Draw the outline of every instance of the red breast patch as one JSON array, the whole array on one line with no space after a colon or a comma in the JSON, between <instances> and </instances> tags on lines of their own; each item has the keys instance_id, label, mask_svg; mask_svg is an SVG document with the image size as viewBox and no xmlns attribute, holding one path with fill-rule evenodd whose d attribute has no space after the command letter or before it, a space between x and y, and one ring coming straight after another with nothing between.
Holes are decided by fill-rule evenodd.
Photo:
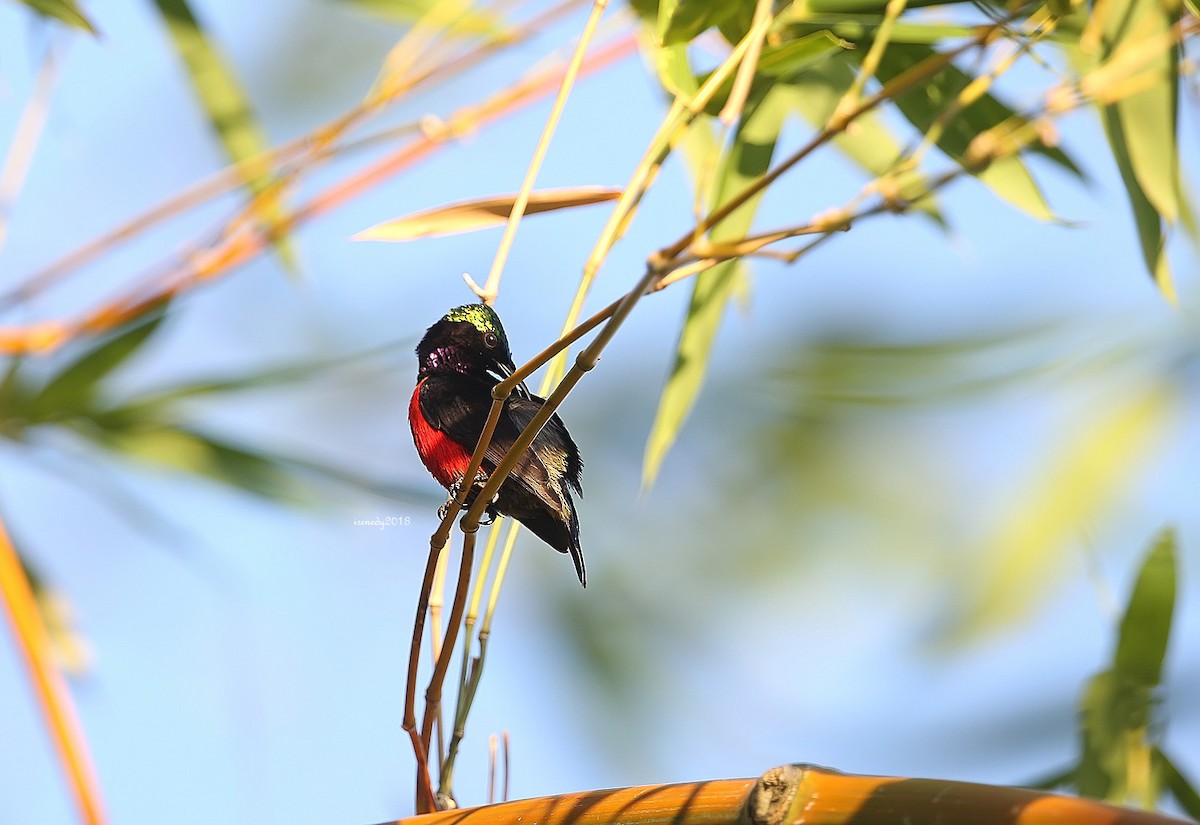
<instances>
[{"instance_id":1,"label":"red breast patch","mask_svg":"<svg viewBox=\"0 0 1200 825\"><path fill-rule=\"evenodd\" d=\"M422 386L428 377L418 382L411 399L409 409L409 421L417 451L423 463L436 480L444 487L448 489L463 477L470 462L471 454L469 450L429 423L421 411L420 396Z\"/></svg>"}]
</instances>

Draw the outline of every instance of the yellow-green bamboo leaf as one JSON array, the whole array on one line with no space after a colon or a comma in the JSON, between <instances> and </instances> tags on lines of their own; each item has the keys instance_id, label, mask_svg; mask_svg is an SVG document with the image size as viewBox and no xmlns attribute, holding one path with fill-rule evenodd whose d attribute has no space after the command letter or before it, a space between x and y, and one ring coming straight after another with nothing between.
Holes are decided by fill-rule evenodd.
<instances>
[{"instance_id":1,"label":"yellow-green bamboo leaf","mask_svg":"<svg viewBox=\"0 0 1200 825\"><path fill-rule=\"evenodd\" d=\"M154 0L157 8L188 71L193 88L229 158L236 163L240 175L253 197L255 216L272 235L275 248L284 264L291 270L295 270L295 257L285 236L279 233L285 210L266 156L269 144L234 70L215 43L211 40L185 0Z\"/></svg>"},{"instance_id":2,"label":"yellow-green bamboo leaf","mask_svg":"<svg viewBox=\"0 0 1200 825\"><path fill-rule=\"evenodd\" d=\"M1185 217L1189 226L1191 212L1180 183L1177 132L1178 75L1179 47L1174 46L1153 57L1139 72L1139 78L1149 78L1149 86L1102 108L1102 121L1131 204L1145 266L1162 292L1173 304L1177 299L1165 247L1166 227ZM1138 49L1163 38L1179 15L1178 4L1168 0L1141 3L1134 0L1111 0L1102 19L1100 64L1109 64ZM1077 64L1085 63L1082 51L1073 53Z\"/></svg>"},{"instance_id":3,"label":"yellow-green bamboo leaf","mask_svg":"<svg viewBox=\"0 0 1200 825\"><path fill-rule=\"evenodd\" d=\"M467 200L422 211L377 224L352 236L354 240L364 240L398 242L420 238L464 233L502 225L507 221L516 200L516 193L499 196ZM590 205L615 200L620 197L620 189L605 187L572 187L562 189L542 190L531 193L525 211L526 215Z\"/></svg>"},{"instance_id":4,"label":"yellow-green bamboo leaf","mask_svg":"<svg viewBox=\"0 0 1200 825\"><path fill-rule=\"evenodd\" d=\"M853 163L875 178L891 174L899 197L912 199L928 190L926 176L916 169L896 171L894 167L903 149L876 111L869 111L856 118L853 129L843 130L833 137L833 144ZM836 55L828 61L808 68L791 78L781 91L789 95L790 106L817 129L828 121L839 100L853 81L855 70L850 55ZM916 209L932 218L940 227L946 224L937 207L937 197L923 197L918 203Z\"/></svg>"},{"instance_id":5,"label":"yellow-green bamboo leaf","mask_svg":"<svg viewBox=\"0 0 1200 825\"><path fill-rule=\"evenodd\" d=\"M1176 396L1168 389L1158 385L1130 390L1103 409L1092 408L1091 417L1063 435L1062 441L1031 469L1029 481L1016 487L1020 492L1007 508L1003 519L980 553L979 591L963 617L948 635L963 638L997 627L1023 615L1048 592L1050 581L1061 567L1064 548L1095 525L1167 435Z\"/></svg>"},{"instance_id":6,"label":"yellow-green bamboo leaf","mask_svg":"<svg viewBox=\"0 0 1200 825\"><path fill-rule=\"evenodd\" d=\"M698 396L707 372L708 358L727 305L738 290L738 281L745 277L739 261L726 261L696 276L686 321L681 332L673 365L662 394L645 450L642 478L643 488L650 487ZM715 180L714 205L718 206L768 170L778 135L788 111L785 98L769 89L763 98L749 100L734 139L723 159ZM756 196L714 227L710 234L713 241L741 239L749 230L760 199Z\"/></svg>"},{"instance_id":7,"label":"yellow-green bamboo leaf","mask_svg":"<svg viewBox=\"0 0 1200 825\"><path fill-rule=\"evenodd\" d=\"M93 35L99 34L97 30L88 17L83 14L75 0L19 0L25 5L40 14L57 19L71 26L85 31Z\"/></svg>"},{"instance_id":8,"label":"yellow-green bamboo leaf","mask_svg":"<svg viewBox=\"0 0 1200 825\"><path fill-rule=\"evenodd\" d=\"M1147 84L1146 88L1122 98L1111 106L1119 113L1124 137L1123 148L1138 184L1158 213L1170 224L1177 222L1180 210L1178 201L1180 190L1177 136L1178 80L1179 48L1173 46L1156 52L1149 60L1138 59L1137 84ZM1170 0L1109 0L1110 6L1105 21L1104 43L1105 63L1122 60L1139 50L1150 48L1157 42L1170 42L1170 33L1179 16L1179 4ZM1117 82L1129 81L1121 77Z\"/></svg>"}]
</instances>

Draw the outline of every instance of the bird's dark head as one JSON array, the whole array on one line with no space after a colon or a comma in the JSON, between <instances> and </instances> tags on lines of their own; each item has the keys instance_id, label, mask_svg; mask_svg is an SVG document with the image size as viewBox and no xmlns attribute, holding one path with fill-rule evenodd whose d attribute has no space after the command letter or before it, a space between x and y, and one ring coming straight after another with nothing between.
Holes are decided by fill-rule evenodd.
<instances>
[{"instance_id":1,"label":"bird's dark head","mask_svg":"<svg viewBox=\"0 0 1200 825\"><path fill-rule=\"evenodd\" d=\"M437 373L455 372L483 377L488 374L498 380L511 375L515 369L504 328L498 316L492 308L484 304L470 304L452 309L436 323L429 328L416 349L419 366L419 377Z\"/></svg>"}]
</instances>

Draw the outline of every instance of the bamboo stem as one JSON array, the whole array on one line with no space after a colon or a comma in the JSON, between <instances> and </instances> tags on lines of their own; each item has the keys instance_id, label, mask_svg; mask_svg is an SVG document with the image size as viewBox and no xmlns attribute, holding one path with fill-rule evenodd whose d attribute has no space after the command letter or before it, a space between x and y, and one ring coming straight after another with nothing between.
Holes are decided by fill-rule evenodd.
<instances>
[{"instance_id":1,"label":"bamboo stem","mask_svg":"<svg viewBox=\"0 0 1200 825\"><path fill-rule=\"evenodd\" d=\"M52 660L49 639L27 578L3 525L0 520L0 610L8 624L17 650L28 674L28 682L31 686L80 818L85 825L103 825L107 820L87 745L72 704L70 694Z\"/></svg>"},{"instance_id":2,"label":"bamboo stem","mask_svg":"<svg viewBox=\"0 0 1200 825\"><path fill-rule=\"evenodd\" d=\"M399 819L387 825L507 825L524 822L540 825L804 825L894 825L898 822L935 822L944 825L1118 825L1187 825L1187 821L1154 812L1124 808L1096 801L1018 788L942 780L853 775L815 766L795 764L773 768L757 779L728 779L572 793Z\"/></svg>"}]
</instances>

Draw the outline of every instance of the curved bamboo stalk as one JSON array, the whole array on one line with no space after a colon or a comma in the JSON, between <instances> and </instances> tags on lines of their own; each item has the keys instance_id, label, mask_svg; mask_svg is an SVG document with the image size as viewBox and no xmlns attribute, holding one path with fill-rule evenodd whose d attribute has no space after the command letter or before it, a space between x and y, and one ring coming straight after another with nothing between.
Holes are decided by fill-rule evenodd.
<instances>
[{"instance_id":1,"label":"curved bamboo stalk","mask_svg":"<svg viewBox=\"0 0 1200 825\"><path fill-rule=\"evenodd\" d=\"M533 822L539 825L801 825L892 825L903 822L961 825L1186 825L1187 821L1155 812L1123 808L1096 801L1012 787L944 780L854 775L812 765L793 764L774 768L756 779L730 779L573 793L398 819L388 825L495 825Z\"/></svg>"}]
</instances>

